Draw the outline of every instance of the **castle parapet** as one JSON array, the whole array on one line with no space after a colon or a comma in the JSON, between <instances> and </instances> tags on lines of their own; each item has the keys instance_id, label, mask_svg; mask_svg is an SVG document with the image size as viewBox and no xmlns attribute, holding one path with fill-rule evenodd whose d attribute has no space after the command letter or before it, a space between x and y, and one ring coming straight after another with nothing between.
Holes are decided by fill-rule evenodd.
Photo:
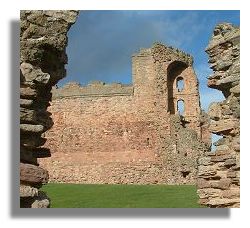
<instances>
[{"instance_id":1,"label":"castle parapet","mask_svg":"<svg viewBox=\"0 0 250 228\"><path fill-rule=\"evenodd\" d=\"M52 99L68 98L87 97L95 97L116 96L129 96L133 95L133 86L128 84L115 83L109 84L105 84L104 82L100 81L95 81L91 82L86 86L82 86L78 83L74 82L67 83L64 87L60 88L53 88L52 93Z\"/></svg>"}]
</instances>

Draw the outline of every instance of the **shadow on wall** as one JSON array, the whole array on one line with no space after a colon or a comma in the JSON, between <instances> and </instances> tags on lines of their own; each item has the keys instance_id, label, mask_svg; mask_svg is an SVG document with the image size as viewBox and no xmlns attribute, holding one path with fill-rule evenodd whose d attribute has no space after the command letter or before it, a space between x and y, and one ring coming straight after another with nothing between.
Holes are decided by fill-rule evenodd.
<instances>
[{"instance_id":1,"label":"shadow on wall","mask_svg":"<svg viewBox=\"0 0 250 228\"><path fill-rule=\"evenodd\" d=\"M10 101L9 99L11 116L9 125L10 127L10 159L9 163L10 197L10 216L13 218L49 218L56 217L60 218L75 217L96 217L103 218L101 217L130 218L162 218L160 217L169 218L230 218L230 211L228 208L222 209L215 209L205 208L201 210L194 208L187 210L182 208L178 208L174 210L166 208L166 209L153 208L133 209L124 208L119 210L115 209L71 209L55 209L51 210L47 209L41 210L28 210L24 208L20 208L19 201L19 161L20 147L19 108L19 89L20 85L19 64L19 21L10 21L10 34L11 40L9 50L10 48L9 70L10 68Z\"/></svg>"},{"instance_id":2,"label":"shadow on wall","mask_svg":"<svg viewBox=\"0 0 250 228\"><path fill-rule=\"evenodd\" d=\"M10 194L11 214L13 215L15 211L21 210L19 204L20 200L19 193L19 186L20 180L19 176L20 152L20 132L19 119L20 121L19 114L19 103L20 95L19 97L20 83L19 63L20 59L19 53L20 47L19 48L20 26L20 22L14 20L10 22L10 36L11 40L9 49L10 51L9 67L10 75L10 86L9 90L10 94L9 93L10 100L9 102L10 106L10 110L11 116L9 126L10 124L10 134L9 138L10 142L9 141L10 149L10 165L9 169L10 177L9 175L10 185Z\"/></svg>"},{"instance_id":3,"label":"shadow on wall","mask_svg":"<svg viewBox=\"0 0 250 228\"><path fill-rule=\"evenodd\" d=\"M169 99L168 104L168 108L170 112L170 114L174 114L178 111L179 114L182 115L184 114L184 101L182 100L178 100L177 102L177 111L174 103L174 88L176 88L178 92L181 92L184 88L184 80L182 76L181 75L184 70L188 67L187 65L183 63L178 61L175 61L169 65L167 74L168 88L168 97ZM183 108L179 106L179 101L182 101ZM174 83L176 80L176 86L175 83Z\"/></svg>"}]
</instances>

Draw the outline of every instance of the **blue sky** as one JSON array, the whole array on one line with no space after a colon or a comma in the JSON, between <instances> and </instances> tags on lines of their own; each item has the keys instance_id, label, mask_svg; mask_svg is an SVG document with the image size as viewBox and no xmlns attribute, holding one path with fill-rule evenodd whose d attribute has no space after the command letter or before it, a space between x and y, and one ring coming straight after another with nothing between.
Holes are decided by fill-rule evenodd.
<instances>
[{"instance_id":1,"label":"blue sky","mask_svg":"<svg viewBox=\"0 0 250 228\"><path fill-rule=\"evenodd\" d=\"M212 73L207 62L208 58L205 50L215 25L221 22L229 22L239 26L240 22L240 11L136 11L123 11L81 11L77 21L71 28L68 34L68 39L67 55L68 53L67 77L57 84L60 86L70 81L76 81L84 85L93 80L100 80L107 83L118 82L130 84L132 80L131 69L131 56L141 48L151 47L154 42L158 41L168 45L176 47L185 51L194 57L194 67L199 80L200 86L201 105L206 111L210 102L224 99L222 95L219 91L207 88L206 83L206 77Z\"/></svg>"}]
</instances>

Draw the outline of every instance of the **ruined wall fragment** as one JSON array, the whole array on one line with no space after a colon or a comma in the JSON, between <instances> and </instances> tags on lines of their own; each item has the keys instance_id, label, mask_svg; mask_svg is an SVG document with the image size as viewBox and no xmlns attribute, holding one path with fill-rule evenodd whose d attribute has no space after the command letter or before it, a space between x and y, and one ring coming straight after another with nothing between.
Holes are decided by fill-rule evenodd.
<instances>
[{"instance_id":1,"label":"ruined wall fragment","mask_svg":"<svg viewBox=\"0 0 250 228\"><path fill-rule=\"evenodd\" d=\"M206 50L209 56L209 62L214 72L208 79L208 87L220 90L225 95L225 100L221 102L211 104L208 113L211 120L210 127L210 132L224 137L216 141L216 152L206 152L198 161L198 178L197 182L198 188L198 194L200 198L199 202L204 205L211 207L240 207L240 29L228 23L216 25L213 35Z\"/></svg>"},{"instance_id":2,"label":"ruined wall fragment","mask_svg":"<svg viewBox=\"0 0 250 228\"><path fill-rule=\"evenodd\" d=\"M64 66L67 62L67 57L65 49L67 44L67 32L76 19L78 12L73 10L68 11L32 10L22 10L20 16L20 145L20 207L33 207L31 208L49 207L49 200L47 196L38 189L43 185L48 182L49 175L47 171L39 166L37 159L51 156L49 148L41 148L46 141L42 134L53 126L53 121L51 117L51 113L47 111L51 97L51 88L56 82L65 76L66 72Z\"/></svg>"},{"instance_id":3,"label":"ruined wall fragment","mask_svg":"<svg viewBox=\"0 0 250 228\"><path fill-rule=\"evenodd\" d=\"M204 133L200 129L205 128L205 124L201 122L201 113L199 92L198 85L199 85L198 80L193 68L193 57L190 55L178 49L172 47L168 47L159 43L156 43L153 48L153 54L155 62L156 79L155 84L156 113L155 114L158 118L158 126L159 150L161 154L165 154L165 163L171 178L167 180L167 183L172 184L181 184L185 183L196 184L197 167L195 162L201 153L207 149L209 142L209 138L206 138L206 144L202 141L204 138ZM179 100L184 100L184 111L182 114L179 112L177 104ZM184 82L183 90L178 90L177 81L181 77ZM169 121L163 121L167 119Z\"/></svg>"}]
</instances>

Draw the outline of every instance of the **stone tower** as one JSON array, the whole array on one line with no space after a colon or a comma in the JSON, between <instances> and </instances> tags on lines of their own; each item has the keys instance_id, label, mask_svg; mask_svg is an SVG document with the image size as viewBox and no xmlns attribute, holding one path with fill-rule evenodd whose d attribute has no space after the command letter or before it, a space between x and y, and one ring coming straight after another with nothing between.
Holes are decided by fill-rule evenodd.
<instances>
[{"instance_id":1,"label":"stone tower","mask_svg":"<svg viewBox=\"0 0 250 228\"><path fill-rule=\"evenodd\" d=\"M148 100L147 105L154 106L154 109L159 109L159 113L162 115L166 115L168 119L172 115L180 114L182 118L183 124L195 130L201 139L200 117L201 113L199 96L198 81L196 75L193 69L193 58L189 55L177 49L163 45L163 44L156 43L151 49L143 49L137 54L132 57L133 73L134 97L142 101ZM183 103L183 108L182 106L178 103Z\"/></svg>"}]
</instances>

